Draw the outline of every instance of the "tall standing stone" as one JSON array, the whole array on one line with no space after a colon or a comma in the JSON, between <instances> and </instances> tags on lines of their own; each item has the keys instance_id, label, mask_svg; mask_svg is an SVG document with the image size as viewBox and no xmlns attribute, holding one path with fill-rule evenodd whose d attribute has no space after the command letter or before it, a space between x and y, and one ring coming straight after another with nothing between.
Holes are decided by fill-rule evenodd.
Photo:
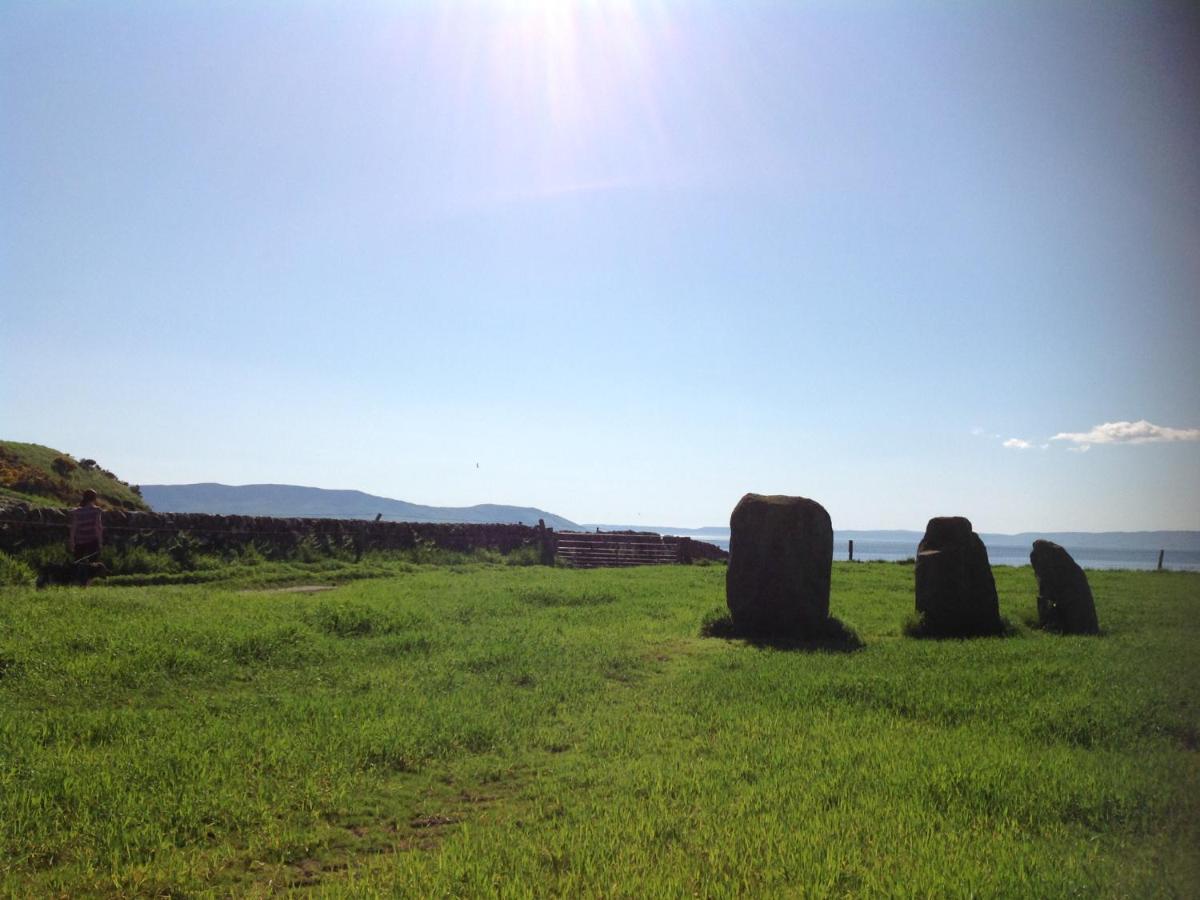
<instances>
[{"instance_id":1,"label":"tall standing stone","mask_svg":"<svg viewBox=\"0 0 1200 900\"><path fill-rule=\"evenodd\" d=\"M969 636L999 633L1003 628L999 614L998 598L986 548L967 518L961 517L936 517L930 520L919 546L915 570L916 610L924 616L925 631L932 634Z\"/></svg>"},{"instance_id":2,"label":"tall standing stone","mask_svg":"<svg viewBox=\"0 0 1200 900\"><path fill-rule=\"evenodd\" d=\"M1092 593L1085 573L1062 546L1050 541L1035 540L1030 558L1038 584L1037 602L1040 626L1070 634L1097 634L1099 627Z\"/></svg>"},{"instance_id":3,"label":"tall standing stone","mask_svg":"<svg viewBox=\"0 0 1200 900\"><path fill-rule=\"evenodd\" d=\"M748 494L741 499L731 515L730 560L727 575L727 602L736 628L743 633L799 637L820 634L828 619L833 536L830 514L817 502L802 497Z\"/></svg>"}]
</instances>

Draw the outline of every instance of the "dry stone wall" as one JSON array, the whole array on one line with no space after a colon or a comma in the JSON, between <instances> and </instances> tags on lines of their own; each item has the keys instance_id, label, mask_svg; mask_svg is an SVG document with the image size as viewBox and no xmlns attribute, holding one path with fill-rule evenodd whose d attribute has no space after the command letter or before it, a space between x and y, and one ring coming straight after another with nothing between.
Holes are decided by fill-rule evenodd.
<instances>
[{"instance_id":1,"label":"dry stone wall","mask_svg":"<svg viewBox=\"0 0 1200 900\"><path fill-rule=\"evenodd\" d=\"M153 513L106 510L103 517L106 544L117 547L135 545L154 550L167 548L184 533L203 551L222 552L252 543L261 548L289 552L308 539L320 549L375 550L404 550L423 544L464 552L484 547L506 553L527 545L539 546L544 534L553 533L525 525L409 523L313 518L281 518L179 513ZM21 504L0 507L0 550L8 551L66 541L69 510L31 507Z\"/></svg>"},{"instance_id":2,"label":"dry stone wall","mask_svg":"<svg viewBox=\"0 0 1200 900\"><path fill-rule=\"evenodd\" d=\"M407 550L421 545L465 552L484 548L506 553L528 546L537 547L544 563L553 561L557 536L553 529L515 524L459 524L394 522L316 518L280 518L181 513L155 513L105 509L103 517L106 546L141 546L153 550L167 549L185 533L200 552L225 552L253 543L262 550L289 553L308 540L320 551L343 550L358 553L377 550ZM24 504L0 505L0 550L8 552L66 542L69 509L31 507ZM710 544L685 538L662 538L664 543L679 544L679 561L726 558L725 552Z\"/></svg>"}]
</instances>

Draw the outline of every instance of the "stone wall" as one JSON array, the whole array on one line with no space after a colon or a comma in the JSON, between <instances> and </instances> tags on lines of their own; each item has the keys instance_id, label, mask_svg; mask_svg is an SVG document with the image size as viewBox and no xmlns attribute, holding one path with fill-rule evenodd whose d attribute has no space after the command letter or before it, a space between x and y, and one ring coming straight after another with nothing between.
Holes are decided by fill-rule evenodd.
<instances>
[{"instance_id":1,"label":"stone wall","mask_svg":"<svg viewBox=\"0 0 1200 900\"><path fill-rule=\"evenodd\" d=\"M252 542L263 551L289 552L308 539L320 550L345 550L358 553L376 550L407 550L422 544L443 549L467 552L477 549L493 549L505 554L525 546L536 546L543 561L552 561L557 538L553 529L513 524L461 524L382 522L320 518L282 518L104 510L105 545L118 547L141 546L153 550L168 548L184 533L200 552L221 552L240 548ZM0 550L10 552L51 544L66 544L69 510L0 504ZM723 560L728 554L713 545L686 538L663 537L663 543L679 543L679 559L684 562L702 558Z\"/></svg>"},{"instance_id":2,"label":"stone wall","mask_svg":"<svg viewBox=\"0 0 1200 900\"><path fill-rule=\"evenodd\" d=\"M679 562L684 563L689 563L695 560L704 559L712 561L728 561L729 553L714 544L684 536L663 536L662 541L667 544L675 544L679 546Z\"/></svg>"},{"instance_id":3,"label":"stone wall","mask_svg":"<svg viewBox=\"0 0 1200 900\"><path fill-rule=\"evenodd\" d=\"M544 535L552 535L552 531L524 525L409 523L313 518L281 518L179 513L154 513L105 510L103 518L106 545L119 547L135 545L154 550L167 548L184 532L202 552L218 552L238 548L252 542L260 548L287 552L309 539L320 549L371 550L402 550L425 544L456 551L470 551L481 547L507 553L526 545L540 546ZM9 551L66 541L69 510L31 507L20 504L0 507L0 550Z\"/></svg>"}]
</instances>

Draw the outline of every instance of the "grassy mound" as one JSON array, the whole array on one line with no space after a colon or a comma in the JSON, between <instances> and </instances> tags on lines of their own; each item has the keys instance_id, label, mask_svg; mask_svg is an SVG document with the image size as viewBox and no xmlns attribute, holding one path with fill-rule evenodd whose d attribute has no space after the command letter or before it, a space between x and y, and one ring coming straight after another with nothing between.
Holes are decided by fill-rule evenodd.
<instances>
[{"instance_id":1,"label":"grassy mound","mask_svg":"<svg viewBox=\"0 0 1200 900\"><path fill-rule=\"evenodd\" d=\"M0 501L9 500L40 506L62 507L76 505L82 492L87 489L96 490L102 507L132 510L149 510L136 489L90 459L78 460L66 453L41 445L0 440Z\"/></svg>"}]
</instances>

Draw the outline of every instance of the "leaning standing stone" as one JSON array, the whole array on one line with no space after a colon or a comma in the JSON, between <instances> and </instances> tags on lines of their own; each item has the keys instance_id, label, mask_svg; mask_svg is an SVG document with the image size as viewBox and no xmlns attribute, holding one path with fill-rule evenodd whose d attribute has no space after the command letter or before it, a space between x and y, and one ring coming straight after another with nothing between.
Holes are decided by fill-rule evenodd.
<instances>
[{"instance_id":1,"label":"leaning standing stone","mask_svg":"<svg viewBox=\"0 0 1200 900\"><path fill-rule=\"evenodd\" d=\"M1093 596L1085 573L1065 549L1056 543L1044 540L1035 540L1030 558L1038 584L1037 606L1040 626L1070 634L1097 634L1099 629Z\"/></svg>"},{"instance_id":2,"label":"leaning standing stone","mask_svg":"<svg viewBox=\"0 0 1200 900\"><path fill-rule=\"evenodd\" d=\"M730 559L727 575L727 602L736 628L743 633L791 637L818 636L828 619L833 540L830 516L820 504L804 497L746 494L731 513Z\"/></svg>"},{"instance_id":3,"label":"leaning standing stone","mask_svg":"<svg viewBox=\"0 0 1200 900\"><path fill-rule=\"evenodd\" d=\"M1002 629L996 589L985 546L968 519L961 517L937 517L930 520L919 547L915 569L916 609L924 617L924 629L930 634L970 636L999 633Z\"/></svg>"}]
</instances>

